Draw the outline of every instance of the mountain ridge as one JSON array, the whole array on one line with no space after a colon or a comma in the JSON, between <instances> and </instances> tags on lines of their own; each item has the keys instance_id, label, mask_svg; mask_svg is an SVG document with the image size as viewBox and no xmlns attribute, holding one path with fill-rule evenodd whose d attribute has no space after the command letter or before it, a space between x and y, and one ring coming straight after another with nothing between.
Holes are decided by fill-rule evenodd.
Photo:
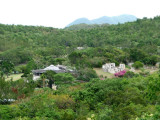
<instances>
[{"instance_id":1,"label":"mountain ridge","mask_svg":"<svg viewBox=\"0 0 160 120\"><path fill-rule=\"evenodd\" d=\"M90 19L83 17L85 18L79 18L67 25L66 27L69 27L73 25L82 24L89 24L87 25L94 24L115 24L128 22L132 22L137 20L137 17L133 15L123 14L124 15L110 17L106 16L103 16L95 19L89 20Z\"/></svg>"}]
</instances>

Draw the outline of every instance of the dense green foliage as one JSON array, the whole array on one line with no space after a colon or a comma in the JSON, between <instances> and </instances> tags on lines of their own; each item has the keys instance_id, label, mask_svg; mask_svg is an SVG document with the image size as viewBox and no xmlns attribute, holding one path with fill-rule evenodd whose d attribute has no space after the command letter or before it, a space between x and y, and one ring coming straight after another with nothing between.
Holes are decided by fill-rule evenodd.
<instances>
[{"instance_id":1,"label":"dense green foliage","mask_svg":"<svg viewBox=\"0 0 160 120\"><path fill-rule=\"evenodd\" d=\"M108 79L104 80L94 79L90 82L81 84L75 83L68 86L64 86L56 91L52 91L46 88L35 90L33 94L29 97L25 99L21 99L18 103L14 103L10 105L0 105L0 119L16 119L20 118L27 119L35 119L37 120L42 119L46 119L71 120L78 119L78 120L90 118L98 120L124 120L140 118L147 117L147 115L153 119L160 118L159 111L159 83L160 79L157 73L152 75L147 77L138 76L140 77L135 77L128 79L122 78Z\"/></svg>"},{"instance_id":2,"label":"dense green foliage","mask_svg":"<svg viewBox=\"0 0 160 120\"><path fill-rule=\"evenodd\" d=\"M7 77L9 73L14 70L14 64L12 62L8 61L0 61L0 76L3 76L3 74L7 74Z\"/></svg>"},{"instance_id":3,"label":"dense green foliage","mask_svg":"<svg viewBox=\"0 0 160 120\"><path fill-rule=\"evenodd\" d=\"M34 59L36 63L39 63L41 67L46 64L52 63L56 61L55 58L58 57L63 58L66 54L70 54L76 47L80 46L89 47L93 47L110 48L111 45L123 51L126 56L129 51L129 56L126 61L140 61L146 64L155 64L158 60L158 46L160 46L159 28L160 24L160 17L156 17L153 19L139 19L135 22L128 23L124 24L96 27L92 29L82 29L77 31L73 31L62 29L57 29L44 27L40 27L15 25L6 25L0 24L0 53L1 59L6 59L11 60L14 64L18 64L25 63L29 60ZM112 57L114 53L110 54L112 50L107 52L106 57ZM102 62L104 61L99 61Z\"/></svg>"},{"instance_id":4,"label":"dense green foliage","mask_svg":"<svg viewBox=\"0 0 160 120\"><path fill-rule=\"evenodd\" d=\"M108 24L91 24L93 25L83 23L81 24L74 25L64 28L67 30L75 30L88 29L92 29L97 27L108 26L110 25Z\"/></svg>"},{"instance_id":5,"label":"dense green foliage","mask_svg":"<svg viewBox=\"0 0 160 120\"><path fill-rule=\"evenodd\" d=\"M68 83L72 83L70 82L74 81L75 78L70 74L68 73L59 73L55 75L54 74L54 79L56 84Z\"/></svg>"}]
</instances>

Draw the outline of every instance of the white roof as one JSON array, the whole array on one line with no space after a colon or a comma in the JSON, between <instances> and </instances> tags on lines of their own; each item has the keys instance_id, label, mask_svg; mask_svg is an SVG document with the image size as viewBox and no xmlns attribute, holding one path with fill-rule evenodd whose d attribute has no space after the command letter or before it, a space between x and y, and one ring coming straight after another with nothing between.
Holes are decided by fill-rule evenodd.
<instances>
[{"instance_id":1,"label":"white roof","mask_svg":"<svg viewBox=\"0 0 160 120\"><path fill-rule=\"evenodd\" d=\"M58 70L56 71L60 70L59 67L53 66L55 65L51 65L47 67L42 70Z\"/></svg>"}]
</instances>

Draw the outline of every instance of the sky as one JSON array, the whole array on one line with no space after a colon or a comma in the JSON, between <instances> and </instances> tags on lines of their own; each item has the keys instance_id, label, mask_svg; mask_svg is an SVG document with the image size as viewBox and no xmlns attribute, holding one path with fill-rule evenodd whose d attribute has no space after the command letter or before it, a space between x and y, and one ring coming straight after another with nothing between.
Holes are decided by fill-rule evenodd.
<instances>
[{"instance_id":1,"label":"sky","mask_svg":"<svg viewBox=\"0 0 160 120\"><path fill-rule=\"evenodd\" d=\"M84 18L93 19L98 18L104 16L116 16L124 14L129 14L134 15L138 18L144 18L142 17L152 18L155 16L159 16L160 14L160 0L0 0L0 23L5 24L18 24L25 25L44 26L58 28L63 28L69 24L70 23L79 18L86 17Z\"/></svg>"}]
</instances>

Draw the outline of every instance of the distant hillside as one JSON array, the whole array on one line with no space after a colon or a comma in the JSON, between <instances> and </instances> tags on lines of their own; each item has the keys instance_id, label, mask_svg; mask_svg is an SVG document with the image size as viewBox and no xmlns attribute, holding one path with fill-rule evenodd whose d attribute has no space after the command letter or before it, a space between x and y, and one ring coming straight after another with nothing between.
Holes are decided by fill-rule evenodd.
<instances>
[{"instance_id":1,"label":"distant hillside","mask_svg":"<svg viewBox=\"0 0 160 120\"><path fill-rule=\"evenodd\" d=\"M73 25L82 24L82 23L90 25L88 24L115 24L129 22L136 21L137 19L135 16L131 15L119 15L121 16L116 16L110 17L104 16L96 19L90 20L89 20L86 18L80 18L74 21L65 27L68 27Z\"/></svg>"}]
</instances>

